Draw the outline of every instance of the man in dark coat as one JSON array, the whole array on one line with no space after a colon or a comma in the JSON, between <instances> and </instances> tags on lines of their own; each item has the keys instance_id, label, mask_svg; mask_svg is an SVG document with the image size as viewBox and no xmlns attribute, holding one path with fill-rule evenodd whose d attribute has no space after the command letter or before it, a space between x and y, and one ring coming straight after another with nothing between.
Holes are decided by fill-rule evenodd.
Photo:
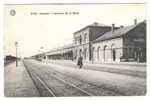
<instances>
[{"instance_id":1,"label":"man in dark coat","mask_svg":"<svg viewBox=\"0 0 150 100\"><path fill-rule=\"evenodd\" d=\"M83 57L81 55L78 59L77 65L81 66L78 68L82 68L83 64Z\"/></svg>"}]
</instances>

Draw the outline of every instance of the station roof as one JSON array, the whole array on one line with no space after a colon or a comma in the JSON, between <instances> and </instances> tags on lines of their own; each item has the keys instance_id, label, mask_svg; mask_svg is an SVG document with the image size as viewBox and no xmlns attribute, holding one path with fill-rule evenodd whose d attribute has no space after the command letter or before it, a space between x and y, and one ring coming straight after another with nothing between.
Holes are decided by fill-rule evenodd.
<instances>
[{"instance_id":1,"label":"station roof","mask_svg":"<svg viewBox=\"0 0 150 100\"><path fill-rule=\"evenodd\" d=\"M48 54L45 55L49 55L54 54L63 53L71 51L74 46L74 44L69 44L67 45L66 45L60 48L54 49L46 53Z\"/></svg>"},{"instance_id":2,"label":"station roof","mask_svg":"<svg viewBox=\"0 0 150 100\"><path fill-rule=\"evenodd\" d=\"M112 27L101 23L94 22L94 23L86 26L77 31L72 34L75 34L81 32L81 31L87 29L85 28L94 27Z\"/></svg>"},{"instance_id":3,"label":"station roof","mask_svg":"<svg viewBox=\"0 0 150 100\"><path fill-rule=\"evenodd\" d=\"M132 25L121 28L117 29L113 31L110 31L105 33L94 41L95 42L102 41L114 38L127 34L128 32L135 28L139 25L143 23L144 22L146 21L142 21L142 22Z\"/></svg>"}]
</instances>

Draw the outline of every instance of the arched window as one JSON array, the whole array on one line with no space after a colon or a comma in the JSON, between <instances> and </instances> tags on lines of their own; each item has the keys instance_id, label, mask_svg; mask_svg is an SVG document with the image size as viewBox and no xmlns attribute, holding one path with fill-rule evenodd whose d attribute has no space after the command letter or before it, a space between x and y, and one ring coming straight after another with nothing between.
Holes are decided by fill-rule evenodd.
<instances>
[{"instance_id":1,"label":"arched window","mask_svg":"<svg viewBox=\"0 0 150 100\"><path fill-rule=\"evenodd\" d=\"M95 48L93 46L92 51L92 59L94 62L95 54Z\"/></svg>"},{"instance_id":2,"label":"arched window","mask_svg":"<svg viewBox=\"0 0 150 100\"><path fill-rule=\"evenodd\" d=\"M87 41L87 33L84 34L84 40L86 44Z\"/></svg>"},{"instance_id":3,"label":"arched window","mask_svg":"<svg viewBox=\"0 0 150 100\"><path fill-rule=\"evenodd\" d=\"M87 51L85 47L84 52L84 57L86 60L86 53Z\"/></svg>"},{"instance_id":4,"label":"arched window","mask_svg":"<svg viewBox=\"0 0 150 100\"><path fill-rule=\"evenodd\" d=\"M82 44L82 38L80 34L80 40L79 38L80 44Z\"/></svg>"},{"instance_id":5,"label":"arched window","mask_svg":"<svg viewBox=\"0 0 150 100\"><path fill-rule=\"evenodd\" d=\"M97 59L99 62L100 56L100 47L98 47L97 50Z\"/></svg>"},{"instance_id":6,"label":"arched window","mask_svg":"<svg viewBox=\"0 0 150 100\"><path fill-rule=\"evenodd\" d=\"M106 50L107 46L106 44L104 47L104 54L103 58L105 62L106 60L106 54L107 56L106 52L107 54Z\"/></svg>"},{"instance_id":7,"label":"arched window","mask_svg":"<svg viewBox=\"0 0 150 100\"><path fill-rule=\"evenodd\" d=\"M112 44L111 47L111 53L112 61L115 61L116 59L116 49L114 44Z\"/></svg>"}]
</instances>

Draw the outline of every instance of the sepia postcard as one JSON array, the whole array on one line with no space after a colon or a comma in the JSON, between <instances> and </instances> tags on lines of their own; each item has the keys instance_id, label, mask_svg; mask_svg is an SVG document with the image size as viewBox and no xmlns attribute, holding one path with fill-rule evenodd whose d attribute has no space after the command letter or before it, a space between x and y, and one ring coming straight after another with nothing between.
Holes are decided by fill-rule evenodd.
<instances>
[{"instance_id":1,"label":"sepia postcard","mask_svg":"<svg viewBox=\"0 0 150 100\"><path fill-rule=\"evenodd\" d=\"M146 48L147 40L147 3L72 3L68 4L64 3L53 3L51 4L5 4L4 7L4 76L4 93L5 97L79 97L102 96L145 96L147 92L147 75L146 77L147 69L147 46Z\"/></svg>"}]
</instances>

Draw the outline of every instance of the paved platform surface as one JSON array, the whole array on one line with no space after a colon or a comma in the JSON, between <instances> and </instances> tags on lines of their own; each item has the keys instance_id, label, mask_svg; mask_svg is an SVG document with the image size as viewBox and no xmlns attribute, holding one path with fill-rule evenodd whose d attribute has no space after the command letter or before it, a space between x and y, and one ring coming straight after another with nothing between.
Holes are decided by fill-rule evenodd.
<instances>
[{"instance_id":1,"label":"paved platform surface","mask_svg":"<svg viewBox=\"0 0 150 100\"><path fill-rule=\"evenodd\" d=\"M122 74L127 75L142 77L146 78L146 72L147 66L146 68L146 63L138 63L132 62L126 63L128 62L122 63L124 62L120 63L109 64L99 63L92 63L94 64L85 62L83 64L83 68L86 69L100 71L114 73ZM51 63L63 65L70 67L78 67L77 64L77 62L76 61L58 60L44 60L41 62L46 63Z\"/></svg>"},{"instance_id":2,"label":"paved platform surface","mask_svg":"<svg viewBox=\"0 0 150 100\"><path fill-rule=\"evenodd\" d=\"M4 95L7 97L38 97L39 95L39 93L34 85L32 80L31 79L24 66L22 62L21 61L18 63L18 67L16 67L15 63L10 64L4 68L4 80L5 84L4 84L5 86L4 91Z\"/></svg>"}]
</instances>

